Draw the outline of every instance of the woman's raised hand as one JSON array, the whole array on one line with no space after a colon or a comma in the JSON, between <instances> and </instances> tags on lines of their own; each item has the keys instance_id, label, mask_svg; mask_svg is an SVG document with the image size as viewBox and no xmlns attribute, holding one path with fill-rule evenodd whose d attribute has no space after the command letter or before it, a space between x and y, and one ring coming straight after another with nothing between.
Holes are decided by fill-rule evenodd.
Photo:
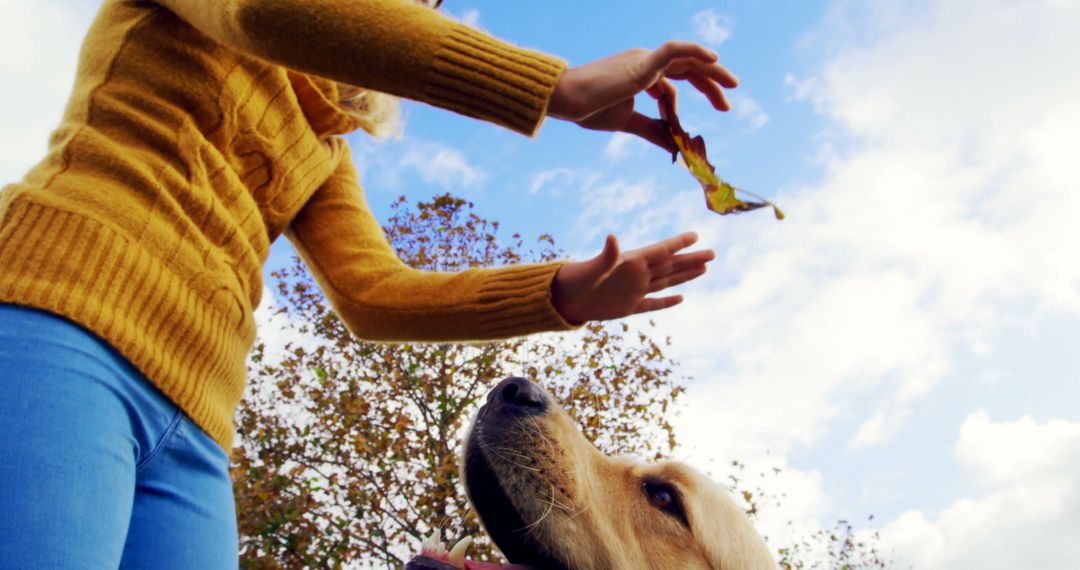
<instances>
[{"instance_id":1,"label":"woman's raised hand","mask_svg":"<svg viewBox=\"0 0 1080 570\"><path fill-rule=\"evenodd\" d=\"M700 44L672 41L655 50L637 48L600 60L566 70L555 89L548 107L548 116L574 122L588 129L625 132L639 136L669 151L675 150L664 121L645 116L634 109L634 96L643 91L658 100L668 96L675 102L676 90L670 80L685 80L705 95L717 110L726 111L731 109L722 88L735 88L738 84L737 78L717 62L718 55Z\"/></svg>"},{"instance_id":2,"label":"woman's raised hand","mask_svg":"<svg viewBox=\"0 0 1080 570\"><path fill-rule=\"evenodd\" d=\"M686 253L678 253L698 241L695 233L686 233L639 249L620 254L616 237L608 235L603 252L588 261L566 263L557 272L552 285L553 305L566 321L580 324L588 321L613 319L674 306L682 301L682 295L652 297L648 296L704 275L707 263L715 258L713 250L703 250Z\"/></svg>"}]
</instances>

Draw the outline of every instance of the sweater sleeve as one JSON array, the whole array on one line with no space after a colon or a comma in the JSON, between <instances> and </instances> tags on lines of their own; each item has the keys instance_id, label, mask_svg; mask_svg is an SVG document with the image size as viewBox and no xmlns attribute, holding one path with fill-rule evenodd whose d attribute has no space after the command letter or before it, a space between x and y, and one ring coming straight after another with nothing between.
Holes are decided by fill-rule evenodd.
<instances>
[{"instance_id":1,"label":"sweater sleeve","mask_svg":"<svg viewBox=\"0 0 1080 570\"><path fill-rule=\"evenodd\" d=\"M535 332L575 328L558 314L551 302L551 283L561 263L512 266L494 269L472 269L455 273L421 271L407 267L396 255L366 204L347 150L337 170L305 205L287 229L286 234L315 278L338 315L354 335L371 340L408 341L480 340L511 337Z\"/></svg>"},{"instance_id":2,"label":"sweater sleeve","mask_svg":"<svg viewBox=\"0 0 1080 570\"><path fill-rule=\"evenodd\" d=\"M444 17L432 9L407 0L156 0L162 5L219 43L285 67L353 85L424 102L465 115L483 119L529 135L535 134L546 114L548 102L565 67L563 60L511 45Z\"/></svg>"}]
</instances>

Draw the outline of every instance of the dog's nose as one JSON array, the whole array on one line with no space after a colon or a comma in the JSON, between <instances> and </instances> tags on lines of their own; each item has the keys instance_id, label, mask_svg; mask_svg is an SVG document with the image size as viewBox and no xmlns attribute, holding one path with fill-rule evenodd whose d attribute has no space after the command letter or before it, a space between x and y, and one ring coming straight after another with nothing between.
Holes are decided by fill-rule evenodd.
<instances>
[{"instance_id":1,"label":"dog's nose","mask_svg":"<svg viewBox=\"0 0 1080 570\"><path fill-rule=\"evenodd\" d=\"M543 390L536 384L526 379L518 377L511 377L505 379L492 390L493 399L504 405L517 407L529 412L543 412L546 403Z\"/></svg>"}]
</instances>

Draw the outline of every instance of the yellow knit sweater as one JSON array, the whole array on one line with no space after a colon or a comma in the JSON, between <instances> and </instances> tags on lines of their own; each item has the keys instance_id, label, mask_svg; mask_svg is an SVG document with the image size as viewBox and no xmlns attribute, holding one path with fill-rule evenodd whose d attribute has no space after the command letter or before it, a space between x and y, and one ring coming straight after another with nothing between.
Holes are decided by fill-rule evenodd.
<instances>
[{"instance_id":1,"label":"yellow knit sweater","mask_svg":"<svg viewBox=\"0 0 1080 570\"><path fill-rule=\"evenodd\" d=\"M81 54L76 85L63 121L51 138L49 154L22 181L0 190L0 301L45 309L73 320L108 341L228 451L232 446L234 410L243 392L246 356L254 340L253 312L262 292L261 269L272 241L286 232L343 320L356 335L379 340L488 339L570 327L550 305L550 284L558 265L523 266L449 274L425 273L406 268L396 257L366 205L342 135L357 128L356 121L337 106L335 80L425 102L531 134L538 128L564 64L547 56L508 45L404 0L106 0L89 32Z\"/></svg>"}]
</instances>

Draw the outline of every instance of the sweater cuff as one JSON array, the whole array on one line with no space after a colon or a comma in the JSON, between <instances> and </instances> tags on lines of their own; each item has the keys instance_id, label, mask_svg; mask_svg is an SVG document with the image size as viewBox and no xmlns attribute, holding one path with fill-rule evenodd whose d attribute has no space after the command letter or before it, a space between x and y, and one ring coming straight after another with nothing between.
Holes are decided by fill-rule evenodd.
<instances>
[{"instance_id":1,"label":"sweater cuff","mask_svg":"<svg viewBox=\"0 0 1080 570\"><path fill-rule=\"evenodd\" d=\"M551 96L566 66L565 61L537 52L520 48L490 37L467 26L455 26L444 40L434 59L434 64L424 87L427 102L462 114L496 123L532 137L539 129L546 114Z\"/></svg>"},{"instance_id":2,"label":"sweater cuff","mask_svg":"<svg viewBox=\"0 0 1080 570\"><path fill-rule=\"evenodd\" d=\"M546 264L511 266L492 271L480 287L476 302L479 321L487 337L496 338L512 337L539 332L572 330L581 327L565 320L552 305L552 282L557 272L564 262Z\"/></svg>"}]
</instances>

